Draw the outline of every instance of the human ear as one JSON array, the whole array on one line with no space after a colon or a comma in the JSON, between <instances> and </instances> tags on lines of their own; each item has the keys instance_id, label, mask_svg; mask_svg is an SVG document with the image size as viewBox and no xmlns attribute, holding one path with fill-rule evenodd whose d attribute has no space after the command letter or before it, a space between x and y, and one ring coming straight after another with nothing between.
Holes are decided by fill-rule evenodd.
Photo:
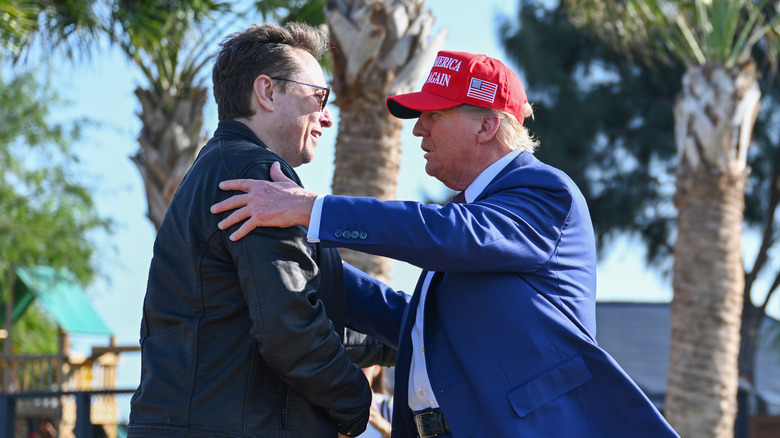
<instances>
[{"instance_id":1,"label":"human ear","mask_svg":"<svg viewBox=\"0 0 780 438\"><path fill-rule=\"evenodd\" d=\"M272 79L266 75L260 75L255 80L253 84L253 95L259 106L269 112L273 112L274 108L274 83Z\"/></svg>"},{"instance_id":2,"label":"human ear","mask_svg":"<svg viewBox=\"0 0 780 438\"><path fill-rule=\"evenodd\" d=\"M478 132L477 133L477 141L480 143L486 143L496 137L500 123L499 117L483 117L481 120Z\"/></svg>"}]
</instances>

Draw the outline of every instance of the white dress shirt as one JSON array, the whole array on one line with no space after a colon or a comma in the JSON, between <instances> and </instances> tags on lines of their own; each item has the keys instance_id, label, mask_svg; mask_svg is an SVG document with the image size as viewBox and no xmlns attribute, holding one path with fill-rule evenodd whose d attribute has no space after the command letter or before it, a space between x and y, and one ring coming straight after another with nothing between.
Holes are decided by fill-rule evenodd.
<instances>
[{"instance_id":1,"label":"white dress shirt","mask_svg":"<svg viewBox=\"0 0 780 438\"><path fill-rule=\"evenodd\" d=\"M423 338L424 314L423 308L431 280L435 272L428 271L421 290L420 303L416 309L415 322L411 333L412 341L412 356L409 379L408 394L408 404L412 411L419 411L429 408L435 408L439 407L428 377ZM507 154L485 169L465 190L466 203L472 203L486 187L520 152L516 150ZM313 207L307 237L310 242L319 242L319 232L324 196L320 195L316 200Z\"/></svg>"}]
</instances>

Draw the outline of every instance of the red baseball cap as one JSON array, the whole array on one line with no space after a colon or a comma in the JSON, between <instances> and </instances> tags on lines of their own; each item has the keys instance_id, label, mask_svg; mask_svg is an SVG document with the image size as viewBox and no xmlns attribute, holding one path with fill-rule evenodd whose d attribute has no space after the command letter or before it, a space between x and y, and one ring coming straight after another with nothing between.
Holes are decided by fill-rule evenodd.
<instances>
[{"instance_id":1,"label":"red baseball cap","mask_svg":"<svg viewBox=\"0 0 780 438\"><path fill-rule=\"evenodd\" d=\"M517 74L500 61L482 54L474 54L463 52L440 51L421 91L388 97L386 101L386 107L393 116L403 119L416 118L420 116L421 111L434 111L452 108L462 104L467 104L484 108L502 110L514 115L521 124L523 123L527 98L524 88Z\"/></svg>"}]
</instances>

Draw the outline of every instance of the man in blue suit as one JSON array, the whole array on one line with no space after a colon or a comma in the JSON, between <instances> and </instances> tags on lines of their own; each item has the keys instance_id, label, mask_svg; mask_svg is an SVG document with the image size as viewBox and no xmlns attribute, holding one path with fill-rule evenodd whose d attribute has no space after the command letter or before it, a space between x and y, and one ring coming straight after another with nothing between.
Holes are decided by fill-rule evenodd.
<instances>
[{"instance_id":1,"label":"man in blue suit","mask_svg":"<svg viewBox=\"0 0 780 438\"><path fill-rule=\"evenodd\" d=\"M460 193L447 206L340 196L317 196L284 177L275 165L271 171L273 181L234 180L220 184L221 189L246 191L214 206L211 212L224 214L219 228L226 229L246 219L230 237L237 240L257 226L309 225L309 238L327 246L343 247L405 261L424 269L412 296L395 291L345 263L348 325L398 348L392 437L555 437L600 438L673 437L677 435L631 379L595 341L596 258L594 232L584 196L566 174L534 158L536 143L522 123L532 112L519 77L500 61L483 55L440 51L422 91L387 98L387 108L396 118L418 118L412 134L421 138L427 173Z\"/></svg>"}]
</instances>

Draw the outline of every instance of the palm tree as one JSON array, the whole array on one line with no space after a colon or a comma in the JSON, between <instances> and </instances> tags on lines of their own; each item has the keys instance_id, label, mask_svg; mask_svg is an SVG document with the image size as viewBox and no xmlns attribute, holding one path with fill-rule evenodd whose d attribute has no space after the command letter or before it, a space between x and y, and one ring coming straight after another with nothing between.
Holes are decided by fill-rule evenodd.
<instances>
[{"instance_id":1,"label":"palm tree","mask_svg":"<svg viewBox=\"0 0 780 438\"><path fill-rule=\"evenodd\" d=\"M672 335L665 413L673 427L684 437L733 437L738 380L737 362L745 281L742 260L741 243L748 150L761 96L751 51L756 44L770 44L777 21L776 13L750 0L703 0L672 2L664 0L594 1L566 0L574 21L592 28L599 35L631 55L647 59L647 54L660 48L672 59L683 63L686 68L682 81L683 87L675 105L675 136L678 153L675 202L678 211L673 270Z\"/></svg>"},{"instance_id":2,"label":"palm tree","mask_svg":"<svg viewBox=\"0 0 780 438\"><path fill-rule=\"evenodd\" d=\"M434 19L429 11L424 11L424 0L336 0L327 2L325 13L334 49L332 88L337 98L335 103L339 108L340 119L335 150L335 166L332 188L333 194L376 197L383 200L394 199L397 185L397 177L401 159L401 121L390 116L384 106L385 98L390 95L412 91L432 63L446 36L446 31L441 31L429 41L429 35ZM384 281L390 278L390 260L341 249L344 258L359 268Z\"/></svg>"},{"instance_id":3,"label":"palm tree","mask_svg":"<svg viewBox=\"0 0 780 438\"><path fill-rule=\"evenodd\" d=\"M212 13L224 11L224 5L213 1L191 1L185 2L116 0L110 22L118 24L117 31L111 34L112 38L141 71L147 82L136 87L135 94L141 105L138 115L143 125L138 137L139 151L130 158L136 165L144 182L148 207L147 216L158 230L171 200L182 179L194 160L197 152L208 140L203 130L205 105L208 99L209 89L204 83L203 69L212 56L206 53L208 46L199 26L207 22Z\"/></svg>"}]
</instances>

